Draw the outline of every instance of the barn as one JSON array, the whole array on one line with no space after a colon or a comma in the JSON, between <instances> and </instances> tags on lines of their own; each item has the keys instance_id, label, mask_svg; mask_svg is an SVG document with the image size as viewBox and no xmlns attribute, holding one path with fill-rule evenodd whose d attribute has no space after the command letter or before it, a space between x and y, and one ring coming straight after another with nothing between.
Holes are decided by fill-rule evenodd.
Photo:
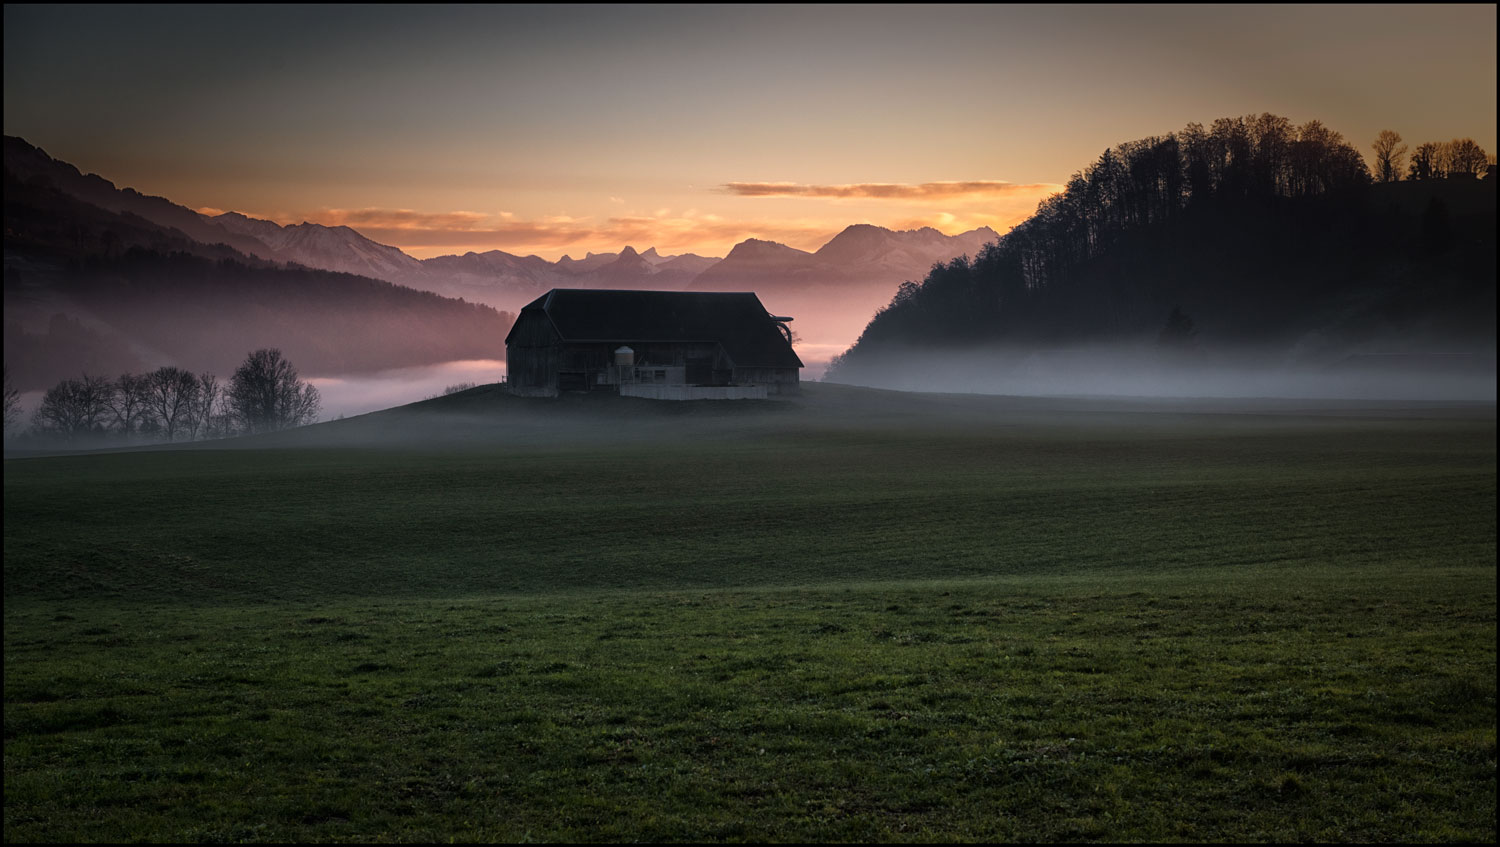
<instances>
[{"instance_id":1,"label":"barn","mask_svg":"<svg viewBox=\"0 0 1500 847\"><path fill-rule=\"evenodd\" d=\"M787 317L771 316L754 293L617 290L552 289L523 308L506 338L507 379L512 394L551 397L563 392L606 392L660 399L748 399L797 393L802 363L793 350Z\"/></svg>"}]
</instances>

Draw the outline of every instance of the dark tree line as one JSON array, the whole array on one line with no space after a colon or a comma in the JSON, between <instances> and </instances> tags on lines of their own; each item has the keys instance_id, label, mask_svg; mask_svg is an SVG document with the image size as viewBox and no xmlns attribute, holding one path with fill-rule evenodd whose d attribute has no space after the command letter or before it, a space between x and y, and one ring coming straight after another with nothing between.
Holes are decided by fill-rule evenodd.
<instances>
[{"instance_id":1,"label":"dark tree line","mask_svg":"<svg viewBox=\"0 0 1500 847\"><path fill-rule=\"evenodd\" d=\"M1471 138L1453 139L1446 142L1426 142L1411 151L1409 165L1407 159L1409 149L1398 133L1384 129L1371 145L1375 156L1374 178L1377 182L1386 183L1398 181L1402 178L1403 164L1408 164L1405 172L1407 180L1419 180L1474 177L1482 176L1494 162L1494 157Z\"/></svg>"},{"instance_id":2,"label":"dark tree line","mask_svg":"<svg viewBox=\"0 0 1500 847\"><path fill-rule=\"evenodd\" d=\"M211 373L196 374L168 365L146 374L123 374L117 379L87 375L62 381L46 391L32 418L31 432L38 436L75 440L86 437L117 437L123 440L189 441L287 429L316 421L322 403L316 387L300 379L294 366L273 348L251 352L226 385ZM19 411L7 386L7 433Z\"/></svg>"},{"instance_id":3,"label":"dark tree line","mask_svg":"<svg viewBox=\"0 0 1500 847\"><path fill-rule=\"evenodd\" d=\"M1171 324L1165 337L1180 337L1189 301L1235 316L1243 327L1271 327L1277 305L1311 300L1361 269L1351 264L1342 245L1375 241L1369 218L1342 212L1363 202L1373 177L1361 153L1335 131L1314 120L1298 126L1282 116L1265 114L1188 124L1181 132L1129 142L1105 151L1095 163L1073 175L1062 192L1040 203L1036 214L975 255L934 266L922 283L903 283L890 304L876 314L856 344L832 364L831 377L878 350L998 342L1062 343L1155 335ZM1383 145L1393 173L1400 138L1392 132ZM1211 292L1207 278L1225 283Z\"/></svg>"},{"instance_id":4,"label":"dark tree line","mask_svg":"<svg viewBox=\"0 0 1500 847\"><path fill-rule=\"evenodd\" d=\"M1407 179L1416 180L1476 177L1484 175L1493 158L1469 137L1442 142L1429 142L1421 144L1412 152L1407 174Z\"/></svg>"}]
</instances>

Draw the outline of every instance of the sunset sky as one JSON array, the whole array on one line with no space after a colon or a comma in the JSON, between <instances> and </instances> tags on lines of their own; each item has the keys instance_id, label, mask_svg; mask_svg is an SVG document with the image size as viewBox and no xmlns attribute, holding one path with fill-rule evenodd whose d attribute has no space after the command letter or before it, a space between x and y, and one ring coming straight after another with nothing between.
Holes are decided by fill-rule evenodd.
<instances>
[{"instance_id":1,"label":"sunset sky","mask_svg":"<svg viewBox=\"0 0 1500 847\"><path fill-rule=\"evenodd\" d=\"M346 224L419 257L493 249L552 258L624 247L720 256L749 236L813 250L848 224L865 222L900 229L929 225L951 234L986 224L1003 232L1111 145L1223 117L1270 111L1299 123L1318 118L1366 152L1380 129L1395 129L1410 145L1467 136L1496 151L1496 6L921 6L87 7L6 5L5 9L5 130L90 173L203 210L233 210L286 223Z\"/></svg>"}]
</instances>

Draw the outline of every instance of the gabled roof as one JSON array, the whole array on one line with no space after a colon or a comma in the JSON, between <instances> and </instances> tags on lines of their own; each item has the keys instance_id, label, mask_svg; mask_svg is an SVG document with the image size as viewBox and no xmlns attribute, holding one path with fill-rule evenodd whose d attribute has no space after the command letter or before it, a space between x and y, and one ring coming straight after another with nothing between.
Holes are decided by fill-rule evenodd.
<instances>
[{"instance_id":1,"label":"gabled roof","mask_svg":"<svg viewBox=\"0 0 1500 847\"><path fill-rule=\"evenodd\" d=\"M719 342L737 367L802 368L802 363L754 293L565 289L552 289L523 308L517 322L528 313L544 313L564 341L621 343L642 342Z\"/></svg>"}]
</instances>

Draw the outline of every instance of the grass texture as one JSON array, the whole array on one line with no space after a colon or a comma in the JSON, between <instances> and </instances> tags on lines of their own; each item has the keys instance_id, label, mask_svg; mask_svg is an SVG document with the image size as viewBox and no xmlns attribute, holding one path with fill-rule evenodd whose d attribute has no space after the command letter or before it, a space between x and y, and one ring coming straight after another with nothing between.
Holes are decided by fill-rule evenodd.
<instances>
[{"instance_id":1,"label":"grass texture","mask_svg":"<svg viewBox=\"0 0 1500 847\"><path fill-rule=\"evenodd\" d=\"M5 475L5 833L7 841L519 841L523 840L1492 841L1495 837L1495 434L1493 409L1159 409L932 399L952 414L929 413L921 400L810 385L808 400L785 408L636 415L583 433L577 409L551 438L516 426L483 436L423 410L351 425L421 433L422 439L348 448L329 438L241 449L160 450L6 460ZM466 409L461 394L427 410Z\"/></svg>"}]
</instances>

